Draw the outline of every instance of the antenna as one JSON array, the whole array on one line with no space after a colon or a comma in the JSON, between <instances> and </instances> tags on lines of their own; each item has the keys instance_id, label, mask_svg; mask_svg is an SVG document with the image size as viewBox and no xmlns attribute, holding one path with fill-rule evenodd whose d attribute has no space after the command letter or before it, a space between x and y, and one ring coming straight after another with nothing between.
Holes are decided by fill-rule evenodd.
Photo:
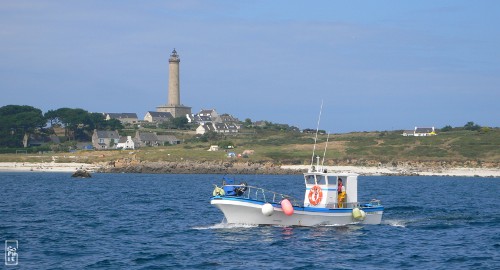
<instances>
[{"instance_id":1,"label":"antenna","mask_svg":"<svg viewBox=\"0 0 500 270\"><path fill-rule=\"evenodd\" d=\"M321 116L322 109L323 105L323 99L321 102L321 105L318 120L316 132L314 142L313 152L311 160L311 168L312 168L314 163L315 151L317 140L318 135L319 127Z\"/></svg>"},{"instance_id":2,"label":"antenna","mask_svg":"<svg viewBox=\"0 0 500 270\"><path fill-rule=\"evenodd\" d=\"M329 140L329 136L330 134L328 131L328 134L326 144L324 150L323 158L321 166L323 167L325 159L325 157L326 153Z\"/></svg>"}]
</instances>

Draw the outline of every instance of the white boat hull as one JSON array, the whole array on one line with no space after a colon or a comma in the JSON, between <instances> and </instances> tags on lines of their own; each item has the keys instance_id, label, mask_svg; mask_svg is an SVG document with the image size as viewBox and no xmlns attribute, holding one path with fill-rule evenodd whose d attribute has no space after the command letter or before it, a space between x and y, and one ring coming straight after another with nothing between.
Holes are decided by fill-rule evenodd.
<instances>
[{"instance_id":1,"label":"white boat hull","mask_svg":"<svg viewBox=\"0 0 500 270\"><path fill-rule=\"evenodd\" d=\"M366 217L362 220L354 219L351 208L341 208L333 209L302 207L294 207L294 213L287 217L279 205L274 205L274 210L272 216L265 216L262 212L262 207L263 203L249 200L218 197L213 197L210 203L222 211L228 223L237 224L272 225L295 226L310 226L333 225L364 224L380 224L383 213L383 207L366 208L362 208L366 213Z\"/></svg>"}]
</instances>

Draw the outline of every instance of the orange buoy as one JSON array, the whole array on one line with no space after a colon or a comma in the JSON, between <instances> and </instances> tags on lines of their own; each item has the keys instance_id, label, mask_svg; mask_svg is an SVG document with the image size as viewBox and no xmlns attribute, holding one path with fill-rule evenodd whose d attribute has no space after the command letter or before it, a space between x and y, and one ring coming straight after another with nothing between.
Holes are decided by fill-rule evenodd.
<instances>
[{"instance_id":1,"label":"orange buoy","mask_svg":"<svg viewBox=\"0 0 500 270\"><path fill-rule=\"evenodd\" d=\"M293 207L291 203L288 199L284 199L281 201L281 205L283 212L286 214L284 215L290 216L292 215L294 211Z\"/></svg>"}]
</instances>

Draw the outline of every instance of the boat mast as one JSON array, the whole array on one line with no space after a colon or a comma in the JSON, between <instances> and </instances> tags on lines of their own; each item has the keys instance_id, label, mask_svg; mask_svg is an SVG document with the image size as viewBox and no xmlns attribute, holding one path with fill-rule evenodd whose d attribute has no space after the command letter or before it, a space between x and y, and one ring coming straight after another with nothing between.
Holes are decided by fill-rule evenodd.
<instances>
[{"instance_id":1,"label":"boat mast","mask_svg":"<svg viewBox=\"0 0 500 270\"><path fill-rule=\"evenodd\" d=\"M329 137L330 133L328 132L326 144L324 150L323 158L321 166L323 170L323 168L325 159L328 143L329 141Z\"/></svg>"},{"instance_id":2,"label":"boat mast","mask_svg":"<svg viewBox=\"0 0 500 270\"><path fill-rule=\"evenodd\" d=\"M312 169L313 167L315 154L315 150L318 136L319 127L321 116L322 109L323 105L323 101L322 99L321 103L319 115L318 120L316 132L314 142L313 152L311 160L311 171L313 171Z\"/></svg>"}]
</instances>

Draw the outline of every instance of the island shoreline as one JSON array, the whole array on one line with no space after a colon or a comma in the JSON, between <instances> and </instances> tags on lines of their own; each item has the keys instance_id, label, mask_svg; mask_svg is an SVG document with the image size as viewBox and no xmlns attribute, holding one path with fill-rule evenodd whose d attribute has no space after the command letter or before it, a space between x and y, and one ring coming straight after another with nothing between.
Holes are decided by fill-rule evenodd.
<instances>
[{"instance_id":1,"label":"island shoreline","mask_svg":"<svg viewBox=\"0 0 500 270\"><path fill-rule=\"evenodd\" d=\"M269 162L262 163L216 162L197 162L184 161L180 162L142 162L131 164L99 163L94 164L84 163L58 163L54 162L46 163L16 162L0 162L0 172L55 172L72 173L78 170L86 170L90 172L109 173L145 173L168 174L259 174L280 175L301 174L307 171L310 165L276 165ZM378 166L324 166L322 169L332 172L348 172L366 176L448 176L471 177L500 177L500 168L469 168L461 167L439 168L419 168L400 166L396 167Z\"/></svg>"}]
</instances>

